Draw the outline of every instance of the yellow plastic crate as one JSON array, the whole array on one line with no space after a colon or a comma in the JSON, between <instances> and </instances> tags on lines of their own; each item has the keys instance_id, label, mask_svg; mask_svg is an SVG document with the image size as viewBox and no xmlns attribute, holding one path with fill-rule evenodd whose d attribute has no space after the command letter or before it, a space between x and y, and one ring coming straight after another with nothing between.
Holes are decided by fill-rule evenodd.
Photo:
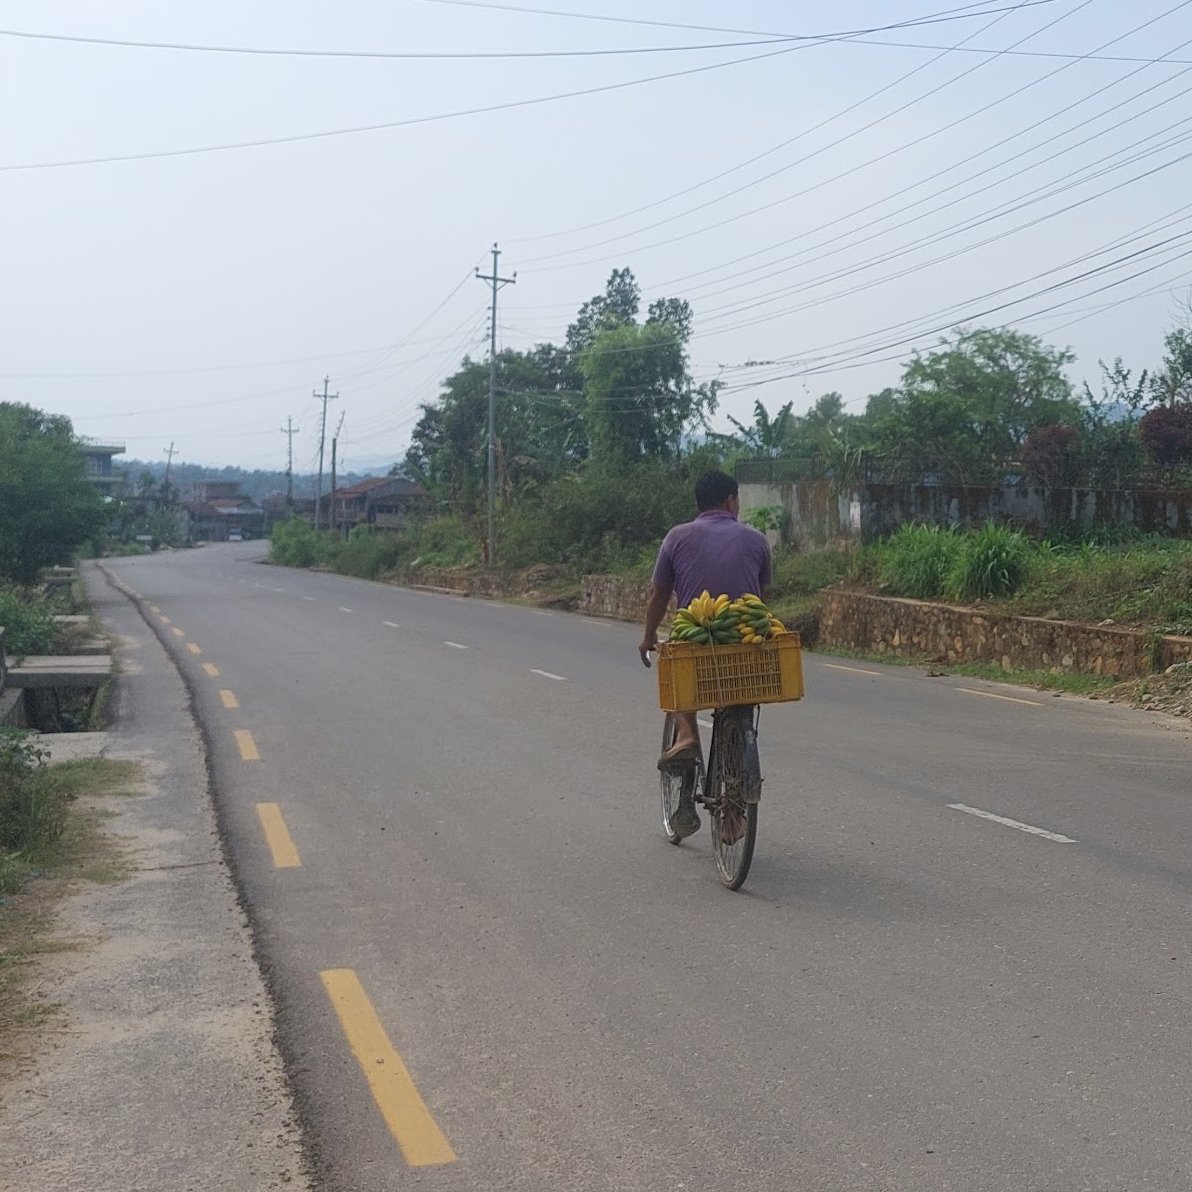
<instances>
[{"instance_id":1,"label":"yellow plastic crate","mask_svg":"<svg viewBox=\"0 0 1192 1192\"><path fill-rule=\"evenodd\" d=\"M800 700L804 694L801 641L797 633L787 632L763 643L710 646L682 642L664 643L659 647L658 674L660 707L665 711L696 711L710 708Z\"/></svg>"}]
</instances>

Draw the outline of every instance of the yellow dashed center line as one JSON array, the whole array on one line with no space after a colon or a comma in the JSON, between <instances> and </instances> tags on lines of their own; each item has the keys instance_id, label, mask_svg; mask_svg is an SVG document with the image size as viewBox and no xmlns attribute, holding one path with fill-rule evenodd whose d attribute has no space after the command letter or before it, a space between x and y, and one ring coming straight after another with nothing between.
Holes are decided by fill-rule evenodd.
<instances>
[{"instance_id":1,"label":"yellow dashed center line","mask_svg":"<svg viewBox=\"0 0 1192 1192\"><path fill-rule=\"evenodd\" d=\"M160 614L160 608L155 605L150 605L150 611L156 614Z\"/></svg>"},{"instance_id":2,"label":"yellow dashed center line","mask_svg":"<svg viewBox=\"0 0 1192 1192\"><path fill-rule=\"evenodd\" d=\"M206 674L211 677L220 677L220 672L214 664L208 663L203 663L203 669Z\"/></svg>"},{"instance_id":3,"label":"yellow dashed center line","mask_svg":"<svg viewBox=\"0 0 1192 1192\"><path fill-rule=\"evenodd\" d=\"M279 805L275 803L262 803L256 805L259 820L276 869L301 867L299 855L282 816Z\"/></svg>"},{"instance_id":4,"label":"yellow dashed center line","mask_svg":"<svg viewBox=\"0 0 1192 1192\"><path fill-rule=\"evenodd\" d=\"M224 689L219 692L220 698L225 708L230 709L235 709L239 707L238 701L232 691Z\"/></svg>"},{"instance_id":5,"label":"yellow dashed center line","mask_svg":"<svg viewBox=\"0 0 1192 1192\"><path fill-rule=\"evenodd\" d=\"M247 761L257 761L261 760L259 752L251 733L247 730L234 730L234 735L237 742L242 760Z\"/></svg>"},{"instance_id":6,"label":"yellow dashed center line","mask_svg":"<svg viewBox=\"0 0 1192 1192\"><path fill-rule=\"evenodd\" d=\"M404 1063L392 1046L354 970L341 969L321 972L321 979L338 1016L351 1049L361 1067L380 1112L409 1165L418 1167L446 1164L455 1161L456 1155L422 1099Z\"/></svg>"},{"instance_id":7,"label":"yellow dashed center line","mask_svg":"<svg viewBox=\"0 0 1192 1192\"><path fill-rule=\"evenodd\" d=\"M1018 697L1013 697L975 689L959 688L955 688L955 690L969 694L1032 706L1043 706L1042 702Z\"/></svg>"},{"instance_id":8,"label":"yellow dashed center line","mask_svg":"<svg viewBox=\"0 0 1192 1192\"><path fill-rule=\"evenodd\" d=\"M201 649L196 643L187 643L187 650L194 655L198 655L202 653Z\"/></svg>"},{"instance_id":9,"label":"yellow dashed center line","mask_svg":"<svg viewBox=\"0 0 1192 1192\"><path fill-rule=\"evenodd\" d=\"M172 634L180 638L186 636L183 630L177 627L173 627L171 630Z\"/></svg>"},{"instance_id":10,"label":"yellow dashed center line","mask_svg":"<svg viewBox=\"0 0 1192 1192\"><path fill-rule=\"evenodd\" d=\"M161 614L159 618L161 623L168 625L171 623L169 618Z\"/></svg>"}]
</instances>

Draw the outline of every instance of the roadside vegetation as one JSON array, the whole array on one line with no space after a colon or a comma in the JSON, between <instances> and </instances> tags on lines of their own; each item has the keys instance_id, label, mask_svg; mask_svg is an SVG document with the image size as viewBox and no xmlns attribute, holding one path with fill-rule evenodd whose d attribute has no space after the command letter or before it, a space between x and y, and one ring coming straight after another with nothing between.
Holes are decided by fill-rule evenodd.
<instances>
[{"instance_id":1,"label":"roadside vegetation","mask_svg":"<svg viewBox=\"0 0 1192 1192\"><path fill-rule=\"evenodd\" d=\"M1122 626L1182 634L1192 633L1192 542L1153 535L1131 535L1118 532L1108 541L1100 534L1078 541L1033 540L1007 527L990 525L973 531L960 531L906 524L886 541L858 551L849 576L856 587L888 595L980 605L1001 612L1098 624L1109 621Z\"/></svg>"},{"instance_id":2,"label":"roadside vegetation","mask_svg":"<svg viewBox=\"0 0 1192 1192\"><path fill-rule=\"evenodd\" d=\"M647 579L659 540L673 523L691 517L691 480L709 467L743 470L778 483L824 480L835 486L1024 484L1038 488L1165 489L1192 487L1192 311L1166 335L1158 366L1138 371L1115 359L1078 387L1069 379L1070 352L1011 328L958 328L934 348L911 355L897 385L849 403L838 393L823 393L800 415L790 400L775 410L756 400L750 421L730 417L731 434L709 429L723 393L719 380L699 381L691 373L686 352L695 314L683 298L658 299L642 313L640 289L632 271L620 268L579 311L560 342L498 354L497 440L497 570L551 572L552 592L576 591L585 572ZM779 550L770 604L778 617L815 644L822 590L837 583L869 592L984 607L993 611L1140 628L1152 632L1192 633L1192 544L1113 525L1078 531L1060 523L1036 537L1001 523L958 529L907 523L886 540L857 549ZM415 580L429 570L486 570L487 364L466 358L422 410L405 457L392 470L418 482L430 493L428 516L396 534L355 529L346 539L293 522L275 528L271 559L290 565L324 567L368 578ZM751 511L753 525L782 537L788 530L785 510L776 506Z\"/></svg>"},{"instance_id":3,"label":"roadside vegetation","mask_svg":"<svg viewBox=\"0 0 1192 1192\"><path fill-rule=\"evenodd\" d=\"M53 910L70 882L116 882L128 872L128 861L117 843L103 831L105 813L90 801L97 797L129 794L142 780L140 767L134 762L97 758L52 764L30 735L9 729L0 731L0 1060L14 1058L30 1050L38 1034L52 1028L58 1005L30 995L37 964L44 955L77 949L82 942L54 936L52 924Z\"/></svg>"}]
</instances>

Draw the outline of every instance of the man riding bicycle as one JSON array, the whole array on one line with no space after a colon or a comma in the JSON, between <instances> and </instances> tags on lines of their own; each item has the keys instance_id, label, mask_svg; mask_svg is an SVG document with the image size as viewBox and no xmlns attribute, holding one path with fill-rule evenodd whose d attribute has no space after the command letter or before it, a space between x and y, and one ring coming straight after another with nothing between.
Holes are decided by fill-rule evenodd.
<instances>
[{"instance_id":1,"label":"man riding bicycle","mask_svg":"<svg viewBox=\"0 0 1192 1192\"><path fill-rule=\"evenodd\" d=\"M694 488L698 514L695 520L673 527L661 545L653 573L643 637L638 650L643 664L650 666L649 654L657 648L657 630L666 616L672 593L681 607L706 590L714 596L725 593L733 600L749 592L764 598L772 576L771 550L764 534L737 521L740 509L737 480L721 471L710 471L699 478ZM696 712L675 712L676 736L673 746L664 752L658 763L659 770L678 772L691 767L701 754ZM700 819L690 792L681 797L672 825L681 836L688 836L700 828Z\"/></svg>"}]
</instances>

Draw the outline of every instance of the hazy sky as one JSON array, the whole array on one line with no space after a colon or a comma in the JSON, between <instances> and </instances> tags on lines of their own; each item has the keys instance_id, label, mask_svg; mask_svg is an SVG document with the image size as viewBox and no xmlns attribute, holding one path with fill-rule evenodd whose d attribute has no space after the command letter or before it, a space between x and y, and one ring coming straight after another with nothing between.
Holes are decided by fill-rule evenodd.
<instances>
[{"instance_id":1,"label":"hazy sky","mask_svg":"<svg viewBox=\"0 0 1192 1192\"><path fill-rule=\"evenodd\" d=\"M518 284L501 292L501 345L559 340L575 311L619 265L634 268L644 297L686 296L697 314L691 352L694 374L727 382L721 409L745 418L755 399L802 408L830 389L856 403L899 377L899 361L961 321L1022 326L1078 353L1073 378L1096 377L1098 356L1150 367L1192 274L1192 0L840 0L833 4L770 0L516 0L507 5L415 0L131 2L17 0L0 4L0 211L3 217L3 396L71 416L79 433L127 443L129 457L161 458L173 440L183 461L284 468L286 416L294 417L296 469L316 461L319 405L310 394L330 374L344 468L360 469L401 458L419 408L465 353L485 354L487 290L470 276L496 239ZM12 36L16 33L311 53L290 56L131 47ZM468 115L458 113L653 78L637 85ZM187 150L284 138L306 138L207 153ZM524 52L538 57L370 57ZM932 23L838 39L840 35L915 20ZM400 126L315 137L381 123Z\"/></svg>"}]
</instances>

